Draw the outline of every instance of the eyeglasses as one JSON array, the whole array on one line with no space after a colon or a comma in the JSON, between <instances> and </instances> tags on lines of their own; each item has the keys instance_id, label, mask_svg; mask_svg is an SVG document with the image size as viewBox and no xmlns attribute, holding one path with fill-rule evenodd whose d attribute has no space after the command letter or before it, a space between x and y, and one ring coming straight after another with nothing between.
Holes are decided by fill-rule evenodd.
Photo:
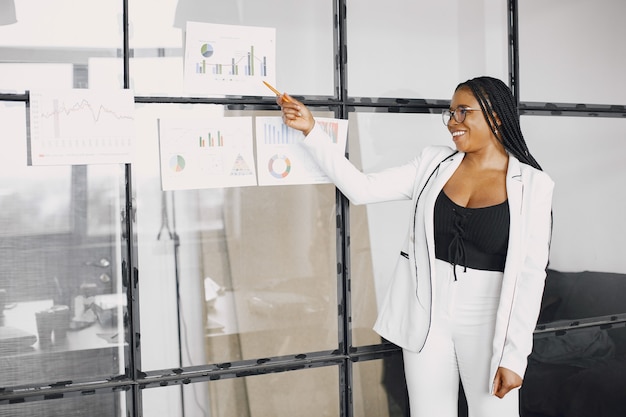
<instances>
[{"instance_id":1,"label":"eyeglasses","mask_svg":"<svg viewBox=\"0 0 626 417\"><path fill-rule=\"evenodd\" d=\"M475 111L480 111L480 109L475 109L467 107L457 107L455 110L451 111L448 109L443 110L442 115L443 123L447 126L452 117L458 123L462 123L465 119L468 112Z\"/></svg>"}]
</instances>

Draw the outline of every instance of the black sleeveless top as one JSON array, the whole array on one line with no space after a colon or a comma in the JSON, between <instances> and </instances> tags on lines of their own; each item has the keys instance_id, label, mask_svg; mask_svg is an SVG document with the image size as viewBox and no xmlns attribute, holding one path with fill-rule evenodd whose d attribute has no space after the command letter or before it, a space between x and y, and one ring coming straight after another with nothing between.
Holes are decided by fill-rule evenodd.
<instances>
[{"instance_id":1,"label":"black sleeveless top","mask_svg":"<svg viewBox=\"0 0 626 417\"><path fill-rule=\"evenodd\" d=\"M443 260L452 264L480 270L499 271L504 271L508 245L510 214L507 200L497 205L481 208L467 208L454 203L442 189L435 203L434 220L435 254L437 259Z\"/></svg>"}]
</instances>

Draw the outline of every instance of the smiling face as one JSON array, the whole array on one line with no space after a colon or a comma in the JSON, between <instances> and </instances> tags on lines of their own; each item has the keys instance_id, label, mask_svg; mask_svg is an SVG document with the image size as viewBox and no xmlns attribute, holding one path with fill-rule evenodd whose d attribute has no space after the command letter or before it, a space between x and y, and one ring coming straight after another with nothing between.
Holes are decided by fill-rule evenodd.
<instances>
[{"instance_id":1,"label":"smiling face","mask_svg":"<svg viewBox=\"0 0 626 417\"><path fill-rule=\"evenodd\" d=\"M452 135L457 150L467 153L476 152L494 146L499 148L503 148L503 146L493 133L486 121L482 111L479 110L475 111L468 111L463 122L458 123L453 116L448 123L448 129ZM460 88L454 93L450 107L450 111L455 111L460 108L481 109L479 103L469 88Z\"/></svg>"}]
</instances>

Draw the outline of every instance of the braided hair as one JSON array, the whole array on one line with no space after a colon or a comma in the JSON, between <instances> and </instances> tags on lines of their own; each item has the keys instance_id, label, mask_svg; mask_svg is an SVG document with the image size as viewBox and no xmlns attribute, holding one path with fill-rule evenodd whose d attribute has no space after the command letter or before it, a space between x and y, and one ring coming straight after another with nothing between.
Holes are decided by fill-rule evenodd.
<instances>
[{"instance_id":1,"label":"braided hair","mask_svg":"<svg viewBox=\"0 0 626 417\"><path fill-rule=\"evenodd\" d=\"M511 91L507 85L499 79L485 76L471 79L459 84L455 91L465 88L469 89L477 99L488 125L496 137L500 139L506 150L520 161L540 170L542 169L529 151L521 130L519 115L516 103Z\"/></svg>"}]
</instances>

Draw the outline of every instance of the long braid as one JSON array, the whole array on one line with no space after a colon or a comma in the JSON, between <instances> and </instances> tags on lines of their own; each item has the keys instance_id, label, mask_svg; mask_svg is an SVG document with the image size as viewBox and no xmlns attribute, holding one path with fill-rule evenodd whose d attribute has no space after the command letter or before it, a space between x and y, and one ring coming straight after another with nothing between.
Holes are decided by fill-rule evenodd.
<instances>
[{"instance_id":1,"label":"long braid","mask_svg":"<svg viewBox=\"0 0 626 417\"><path fill-rule=\"evenodd\" d=\"M487 122L495 136L500 139L506 150L513 155L521 162L540 170L543 170L530 152L521 131L518 109L511 91L505 83L500 80L490 77L478 77L459 84L456 89L469 88L477 99ZM551 243L553 224L553 214L551 210L551 225L549 246Z\"/></svg>"},{"instance_id":2,"label":"long braid","mask_svg":"<svg viewBox=\"0 0 626 417\"><path fill-rule=\"evenodd\" d=\"M456 90L463 88L469 88L477 99L487 122L495 136L500 138L506 150L522 162L540 170L542 169L530 152L521 131L518 109L511 91L505 83L498 79L490 77L478 77L467 81L458 85Z\"/></svg>"}]
</instances>

